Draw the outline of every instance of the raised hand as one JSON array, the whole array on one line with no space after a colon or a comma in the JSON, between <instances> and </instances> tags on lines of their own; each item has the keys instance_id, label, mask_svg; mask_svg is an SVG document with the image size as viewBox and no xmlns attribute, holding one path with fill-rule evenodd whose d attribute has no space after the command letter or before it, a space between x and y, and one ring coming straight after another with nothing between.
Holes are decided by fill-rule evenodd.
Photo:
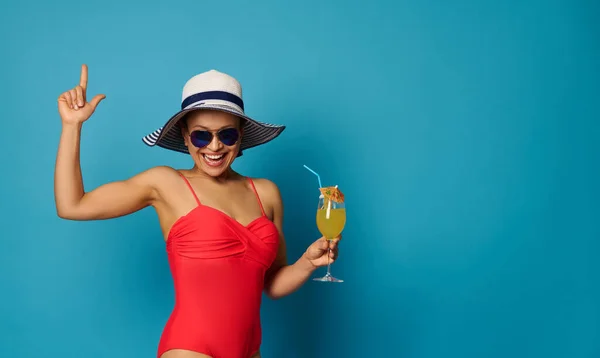
<instances>
[{"instance_id":1,"label":"raised hand","mask_svg":"<svg viewBox=\"0 0 600 358\"><path fill-rule=\"evenodd\" d=\"M61 94L58 98L58 108L63 124L80 124L89 119L94 112L97 106L106 96L102 94L99 94L93 97L91 101L87 102L87 94L86 94L88 78L88 70L87 65L83 64L81 69L80 82L77 86L72 89Z\"/></svg>"}]
</instances>

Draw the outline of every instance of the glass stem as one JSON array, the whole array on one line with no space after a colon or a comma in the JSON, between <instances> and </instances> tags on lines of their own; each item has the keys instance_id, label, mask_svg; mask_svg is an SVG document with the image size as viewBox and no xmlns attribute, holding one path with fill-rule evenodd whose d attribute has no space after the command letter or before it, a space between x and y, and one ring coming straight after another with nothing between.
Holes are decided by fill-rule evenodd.
<instances>
[{"instance_id":1,"label":"glass stem","mask_svg":"<svg viewBox=\"0 0 600 358\"><path fill-rule=\"evenodd\" d=\"M330 258L331 250L331 249L332 248L328 247L327 255L328 257L328 261L327 272L326 276L331 276L330 272L331 256ZM328 243L329 245L329 240Z\"/></svg>"}]
</instances>

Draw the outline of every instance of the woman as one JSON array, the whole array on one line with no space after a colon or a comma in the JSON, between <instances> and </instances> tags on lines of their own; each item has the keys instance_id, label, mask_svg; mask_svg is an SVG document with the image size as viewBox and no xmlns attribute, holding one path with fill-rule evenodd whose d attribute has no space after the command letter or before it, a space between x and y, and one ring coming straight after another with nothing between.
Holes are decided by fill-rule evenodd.
<instances>
[{"instance_id":1,"label":"woman","mask_svg":"<svg viewBox=\"0 0 600 358\"><path fill-rule=\"evenodd\" d=\"M277 185L266 179L249 179L232 170L231 165L241 151L267 142L278 136L285 127L258 122L245 115L240 85L234 78L213 70L194 76L184 85L182 109L167 121L163 127L143 138L145 143L189 154L194 164L190 170L177 170L163 166L151 168L125 180L105 184L89 192L84 191L79 159L80 137L82 126L105 96L97 95L88 102L86 92L88 76L87 66L83 65L79 85L58 97L58 109L63 123L55 170L55 196L57 212L61 218L76 220L93 220L113 218L133 213L150 205L156 210L165 241L176 294L175 306L162 334L157 353L158 358L237 358L260 357L259 348L261 343L260 304L263 290L271 299L278 299L295 291L306 281L315 269L336 258L336 240L329 244L323 237L312 243L294 264L287 264L284 236L282 232L283 204Z\"/></svg>"}]
</instances>

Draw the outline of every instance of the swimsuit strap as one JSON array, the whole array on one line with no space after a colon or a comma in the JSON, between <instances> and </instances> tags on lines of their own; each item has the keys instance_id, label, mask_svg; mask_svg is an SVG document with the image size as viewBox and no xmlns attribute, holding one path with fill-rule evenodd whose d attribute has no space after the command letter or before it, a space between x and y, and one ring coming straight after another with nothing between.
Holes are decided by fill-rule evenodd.
<instances>
[{"instance_id":1,"label":"swimsuit strap","mask_svg":"<svg viewBox=\"0 0 600 358\"><path fill-rule=\"evenodd\" d=\"M262 215L265 216L265 212L261 201L259 196L256 190L254 183L252 179L248 177L249 178L247 178L251 185L255 194L261 209Z\"/></svg>"},{"instance_id":2,"label":"swimsuit strap","mask_svg":"<svg viewBox=\"0 0 600 358\"><path fill-rule=\"evenodd\" d=\"M194 197L198 205L201 205L201 203L191 185L187 178L182 174L182 173L178 172L179 174L183 179L187 185L189 189Z\"/></svg>"}]
</instances>

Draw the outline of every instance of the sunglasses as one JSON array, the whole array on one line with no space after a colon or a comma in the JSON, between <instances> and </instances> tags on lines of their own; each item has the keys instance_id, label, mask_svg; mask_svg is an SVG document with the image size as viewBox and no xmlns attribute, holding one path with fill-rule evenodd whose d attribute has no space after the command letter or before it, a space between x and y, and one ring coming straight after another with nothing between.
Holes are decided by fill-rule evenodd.
<instances>
[{"instance_id":1,"label":"sunglasses","mask_svg":"<svg viewBox=\"0 0 600 358\"><path fill-rule=\"evenodd\" d=\"M209 131L195 130L190 133L190 140L193 145L198 148L202 148L207 146L211 143L213 139L215 134ZM216 135L220 142L226 146L231 146L235 145L238 141L240 136L240 132L235 128L227 128L216 131Z\"/></svg>"}]
</instances>

